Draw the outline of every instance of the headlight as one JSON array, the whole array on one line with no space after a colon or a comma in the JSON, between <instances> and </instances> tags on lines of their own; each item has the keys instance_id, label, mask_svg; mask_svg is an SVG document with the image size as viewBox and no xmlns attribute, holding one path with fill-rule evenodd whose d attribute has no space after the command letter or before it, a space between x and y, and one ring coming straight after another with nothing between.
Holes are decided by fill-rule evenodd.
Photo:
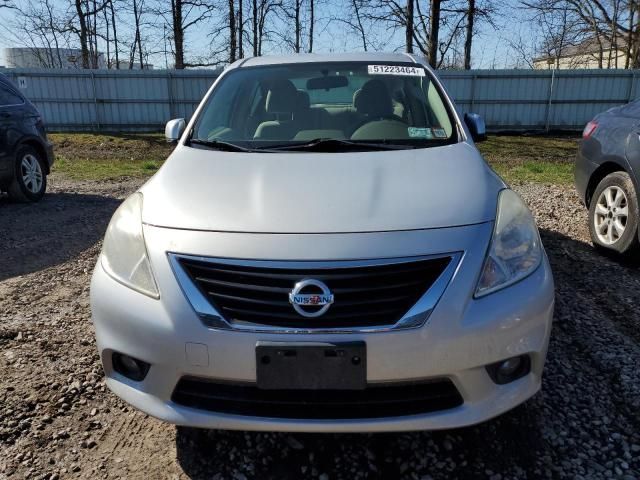
<instances>
[{"instance_id":1,"label":"headlight","mask_svg":"<svg viewBox=\"0 0 640 480\"><path fill-rule=\"evenodd\" d=\"M117 281L139 292L154 298L160 298L148 258L143 235L141 214L142 204L142 194L136 193L126 199L115 212L108 226L103 245L101 257L102 265L106 272Z\"/></svg>"},{"instance_id":2,"label":"headlight","mask_svg":"<svg viewBox=\"0 0 640 480\"><path fill-rule=\"evenodd\" d=\"M497 216L491 242L476 291L475 297L483 296L510 285L526 277L535 271L542 259L542 249L538 231L531 213L518 194L508 189L500 192L498 201Z\"/></svg>"}]
</instances>

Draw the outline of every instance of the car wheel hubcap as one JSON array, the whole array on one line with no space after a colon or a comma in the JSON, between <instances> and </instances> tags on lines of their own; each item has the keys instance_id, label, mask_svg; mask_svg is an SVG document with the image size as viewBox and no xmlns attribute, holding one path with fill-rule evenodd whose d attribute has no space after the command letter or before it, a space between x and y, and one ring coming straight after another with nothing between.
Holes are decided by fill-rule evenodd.
<instances>
[{"instance_id":1,"label":"car wheel hubcap","mask_svg":"<svg viewBox=\"0 0 640 480\"><path fill-rule=\"evenodd\" d=\"M33 154L28 154L23 157L21 164L21 173L23 182L26 188L32 193L36 194L40 192L43 182L43 174L38 160Z\"/></svg>"},{"instance_id":2,"label":"car wheel hubcap","mask_svg":"<svg viewBox=\"0 0 640 480\"><path fill-rule=\"evenodd\" d=\"M628 203L627 198L623 190L616 186L612 186L605 189L598 198L595 209L594 221L595 231L598 239L604 244L611 245L617 242L622 236L626 229L628 218Z\"/></svg>"}]
</instances>

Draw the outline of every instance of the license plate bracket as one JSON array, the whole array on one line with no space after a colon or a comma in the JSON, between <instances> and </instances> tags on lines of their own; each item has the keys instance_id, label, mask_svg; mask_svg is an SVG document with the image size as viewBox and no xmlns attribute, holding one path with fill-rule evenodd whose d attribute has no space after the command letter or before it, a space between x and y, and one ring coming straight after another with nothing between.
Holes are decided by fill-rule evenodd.
<instances>
[{"instance_id":1,"label":"license plate bracket","mask_svg":"<svg viewBox=\"0 0 640 480\"><path fill-rule=\"evenodd\" d=\"M279 342L261 342L256 343L257 386L261 389L270 390L363 390L366 386L366 343L361 341L332 343L324 342L301 342L297 343Z\"/></svg>"}]
</instances>

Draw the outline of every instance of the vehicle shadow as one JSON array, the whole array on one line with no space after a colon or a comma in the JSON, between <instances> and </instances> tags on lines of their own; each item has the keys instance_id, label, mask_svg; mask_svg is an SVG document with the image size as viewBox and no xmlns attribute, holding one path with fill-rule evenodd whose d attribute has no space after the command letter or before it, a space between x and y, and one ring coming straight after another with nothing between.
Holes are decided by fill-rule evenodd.
<instances>
[{"instance_id":1,"label":"vehicle shadow","mask_svg":"<svg viewBox=\"0 0 640 480\"><path fill-rule=\"evenodd\" d=\"M0 197L0 281L44 269L71 259L97 242L103 237L108 221L121 201L114 198L92 194L49 193L37 204L24 204L12 203L5 197Z\"/></svg>"},{"instance_id":2,"label":"vehicle shadow","mask_svg":"<svg viewBox=\"0 0 640 480\"><path fill-rule=\"evenodd\" d=\"M538 409L534 400L494 420L477 426L447 431L364 434L303 434L220 431L178 427L176 436L177 460L186 475L193 479L213 478L218 473L220 478L238 478L238 471L248 478L282 480L317 477L326 474L328 478L375 478L384 479L411 478L410 472L428 472L435 478L459 478L472 478L479 465L486 465L495 472L508 471L514 468L533 469L536 446L541 444L540 429L536 426ZM509 438L508 442L501 443L501 448L496 448L495 443L486 439ZM459 464L457 458L462 454L466 460Z\"/></svg>"}]
</instances>

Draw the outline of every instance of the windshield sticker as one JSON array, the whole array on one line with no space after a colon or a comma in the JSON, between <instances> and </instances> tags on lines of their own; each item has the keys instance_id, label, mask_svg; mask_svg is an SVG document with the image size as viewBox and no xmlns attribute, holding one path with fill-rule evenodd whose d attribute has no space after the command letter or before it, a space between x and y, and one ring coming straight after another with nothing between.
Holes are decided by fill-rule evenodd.
<instances>
[{"instance_id":1,"label":"windshield sticker","mask_svg":"<svg viewBox=\"0 0 640 480\"><path fill-rule=\"evenodd\" d=\"M433 128L432 130L435 137L438 138L447 138L448 136L445 130L441 128Z\"/></svg>"},{"instance_id":2,"label":"windshield sticker","mask_svg":"<svg viewBox=\"0 0 640 480\"><path fill-rule=\"evenodd\" d=\"M414 138L433 139L433 133L431 128L408 127L408 134L410 138Z\"/></svg>"},{"instance_id":3,"label":"windshield sticker","mask_svg":"<svg viewBox=\"0 0 640 480\"><path fill-rule=\"evenodd\" d=\"M425 72L424 68L420 67L409 66L391 65L368 65L368 73L371 75L388 75L411 76L425 77Z\"/></svg>"}]
</instances>

